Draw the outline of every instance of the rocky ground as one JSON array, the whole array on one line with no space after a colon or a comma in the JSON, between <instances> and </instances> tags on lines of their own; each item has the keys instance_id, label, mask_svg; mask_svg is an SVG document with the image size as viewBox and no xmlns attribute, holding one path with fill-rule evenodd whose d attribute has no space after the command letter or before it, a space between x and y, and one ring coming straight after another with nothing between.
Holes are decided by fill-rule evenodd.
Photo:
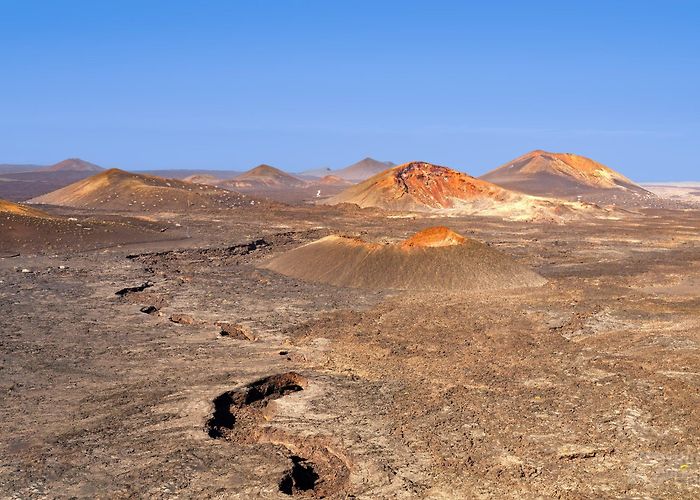
<instances>
[{"instance_id":1,"label":"rocky ground","mask_svg":"<svg viewBox=\"0 0 700 500\"><path fill-rule=\"evenodd\" d=\"M617 220L597 220L564 225L507 222L484 218L415 218L369 210L271 207L148 217L168 228L171 241L101 245L98 250L55 246L50 253L0 258L0 493L7 498L110 497L285 498L295 496L342 498L693 498L700 492L700 211L649 210ZM377 241L395 241L436 223L485 242L536 270L549 281L543 287L485 293L411 293L338 288L295 280L258 268L273 256L329 234L349 234Z\"/></svg>"}]
</instances>

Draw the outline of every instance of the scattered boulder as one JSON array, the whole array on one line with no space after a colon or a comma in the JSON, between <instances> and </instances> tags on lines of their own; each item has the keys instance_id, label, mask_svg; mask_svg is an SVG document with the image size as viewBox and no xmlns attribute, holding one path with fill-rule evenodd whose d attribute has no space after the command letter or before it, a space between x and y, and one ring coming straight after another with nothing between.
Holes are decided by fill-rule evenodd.
<instances>
[{"instance_id":1,"label":"scattered boulder","mask_svg":"<svg viewBox=\"0 0 700 500\"><path fill-rule=\"evenodd\" d=\"M144 291L147 288L154 286L154 282L148 281L140 285L132 287L127 287L119 290L114 294L120 297L123 297L133 293L136 293Z\"/></svg>"},{"instance_id":2,"label":"scattered boulder","mask_svg":"<svg viewBox=\"0 0 700 500\"><path fill-rule=\"evenodd\" d=\"M217 324L220 328L220 335L222 336L229 337L241 340L248 340L252 341L256 339L250 330L244 326L239 324L233 324L225 322L221 322Z\"/></svg>"},{"instance_id":3,"label":"scattered boulder","mask_svg":"<svg viewBox=\"0 0 700 500\"><path fill-rule=\"evenodd\" d=\"M170 316L170 321L178 324L187 325L191 325L195 323L195 319L191 316L186 314L179 313L175 313Z\"/></svg>"},{"instance_id":4,"label":"scattered boulder","mask_svg":"<svg viewBox=\"0 0 700 500\"><path fill-rule=\"evenodd\" d=\"M153 315L157 314L159 312L159 308L153 305L148 305L140 308L141 312L146 314Z\"/></svg>"}]
</instances>

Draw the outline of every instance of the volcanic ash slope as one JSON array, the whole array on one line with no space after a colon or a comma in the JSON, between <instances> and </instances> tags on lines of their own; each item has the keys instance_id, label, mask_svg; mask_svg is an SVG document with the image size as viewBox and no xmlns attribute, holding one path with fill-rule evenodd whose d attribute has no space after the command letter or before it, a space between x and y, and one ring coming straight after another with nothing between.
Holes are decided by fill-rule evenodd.
<instances>
[{"instance_id":1,"label":"volcanic ash slope","mask_svg":"<svg viewBox=\"0 0 700 500\"><path fill-rule=\"evenodd\" d=\"M297 248L275 258L262 267L282 274L307 281L324 283L344 287L378 289L454 291L486 290L535 286L545 284L544 278L516 262L510 257L474 240L466 238L444 227L434 227L420 232L408 239L396 244L378 244L347 237L329 236Z\"/></svg>"},{"instance_id":2,"label":"volcanic ash slope","mask_svg":"<svg viewBox=\"0 0 700 500\"><path fill-rule=\"evenodd\" d=\"M0 215L9 215L44 218L50 218L49 214L40 210L35 209L35 208L1 199L0 200Z\"/></svg>"},{"instance_id":3,"label":"volcanic ash slope","mask_svg":"<svg viewBox=\"0 0 700 500\"><path fill-rule=\"evenodd\" d=\"M391 168L322 202L331 205L345 203L355 204L361 207L375 207L389 210L427 212L449 215L475 215L496 216L514 220L547 220L558 221L581 218L590 215L605 215L604 210L589 204L536 197L508 190L494 184L448 168L424 162L412 162Z\"/></svg>"},{"instance_id":4,"label":"volcanic ash slope","mask_svg":"<svg viewBox=\"0 0 700 500\"><path fill-rule=\"evenodd\" d=\"M0 199L0 257L10 254L20 253L48 253L56 251L82 250L106 247L118 244L153 241L170 239L170 233L163 235L158 225L152 226L145 224L135 227L127 223L89 219L83 219L80 224L76 219L52 215L34 208Z\"/></svg>"}]
</instances>

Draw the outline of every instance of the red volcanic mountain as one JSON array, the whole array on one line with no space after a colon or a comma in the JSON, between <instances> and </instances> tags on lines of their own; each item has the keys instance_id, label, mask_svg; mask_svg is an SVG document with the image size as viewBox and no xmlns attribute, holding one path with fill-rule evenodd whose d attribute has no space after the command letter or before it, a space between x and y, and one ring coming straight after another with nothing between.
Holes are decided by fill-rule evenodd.
<instances>
[{"instance_id":1,"label":"red volcanic mountain","mask_svg":"<svg viewBox=\"0 0 700 500\"><path fill-rule=\"evenodd\" d=\"M618 172L600 163L585 157L568 153L553 153L540 150L536 150L519 157L483 175L481 179L497 184L506 188L537 196L574 197L579 196L586 198L597 194L596 201L604 194L613 195L633 195L645 197L653 196L651 193Z\"/></svg>"},{"instance_id":2,"label":"red volcanic mountain","mask_svg":"<svg viewBox=\"0 0 700 500\"><path fill-rule=\"evenodd\" d=\"M494 184L448 168L424 162L411 162L391 168L324 201L327 204L351 203L363 207L376 207L390 210L488 215L495 215L515 219L551 218L556 220L583 212L595 212L597 208L587 205L534 197L508 190Z\"/></svg>"}]
</instances>

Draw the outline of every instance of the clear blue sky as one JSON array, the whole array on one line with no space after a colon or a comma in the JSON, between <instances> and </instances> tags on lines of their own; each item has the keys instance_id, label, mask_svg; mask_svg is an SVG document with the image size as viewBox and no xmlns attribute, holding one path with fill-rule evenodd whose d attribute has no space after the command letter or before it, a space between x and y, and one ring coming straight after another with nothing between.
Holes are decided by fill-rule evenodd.
<instances>
[{"instance_id":1,"label":"clear blue sky","mask_svg":"<svg viewBox=\"0 0 700 500\"><path fill-rule=\"evenodd\" d=\"M478 175L532 149L575 152L597 159L637 180L700 180L700 2L690 0L618 1L294 1L0 0L0 162L54 162L73 155L113 168L248 168L264 161L292 171L321 166L340 167L367 156L398 162L420 159L446 165Z\"/></svg>"}]
</instances>

